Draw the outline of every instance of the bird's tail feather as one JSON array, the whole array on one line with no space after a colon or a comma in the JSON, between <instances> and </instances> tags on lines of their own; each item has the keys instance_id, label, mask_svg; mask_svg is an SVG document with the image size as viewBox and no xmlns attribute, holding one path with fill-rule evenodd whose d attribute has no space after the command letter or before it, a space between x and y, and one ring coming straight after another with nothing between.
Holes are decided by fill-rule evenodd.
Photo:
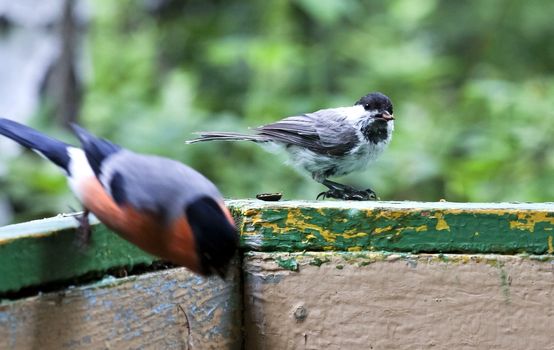
<instances>
[{"instance_id":1,"label":"bird's tail feather","mask_svg":"<svg viewBox=\"0 0 554 350\"><path fill-rule=\"evenodd\" d=\"M71 127L74 133L79 139L87 158L88 162L96 175L99 176L101 167L104 160L108 158L111 155L120 151L121 147L107 140L95 136L85 129L76 124L72 123Z\"/></svg>"},{"instance_id":2,"label":"bird's tail feather","mask_svg":"<svg viewBox=\"0 0 554 350\"><path fill-rule=\"evenodd\" d=\"M67 171L70 159L66 149L70 146L69 145L59 140L50 137L36 130L9 119L0 118L0 134L5 136L25 147L35 151L48 159L60 167Z\"/></svg>"},{"instance_id":3,"label":"bird's tail feather","mask_svg":"<svg viewBox=\"0 0 554 350\"><path fill-rule=\"evenodd\" d=\"M198 142L211 141L244 141L263 142L268 141L264 136L258 135L250 135L233 132L198 132L199 137L191 140L187 140L186 143L190 144Z\"/></svg>"}]
</instances>

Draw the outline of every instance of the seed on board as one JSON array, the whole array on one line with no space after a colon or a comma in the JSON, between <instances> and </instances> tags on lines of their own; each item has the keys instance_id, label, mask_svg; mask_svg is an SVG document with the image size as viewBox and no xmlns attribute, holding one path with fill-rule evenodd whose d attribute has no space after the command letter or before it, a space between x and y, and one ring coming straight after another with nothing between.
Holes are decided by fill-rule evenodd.
<instances>
[{"instance_id":1,"label":"seed on board","mask_svg":"<svg viewBox=\"0 0 554 350\"><path fill-rule=\"evenodd\" d=\"M278 201L282 198L283 194L281 193L260 193L262 194L257 194L256 197L257 199L265 201Z\"/></svg>"}]
</instances>

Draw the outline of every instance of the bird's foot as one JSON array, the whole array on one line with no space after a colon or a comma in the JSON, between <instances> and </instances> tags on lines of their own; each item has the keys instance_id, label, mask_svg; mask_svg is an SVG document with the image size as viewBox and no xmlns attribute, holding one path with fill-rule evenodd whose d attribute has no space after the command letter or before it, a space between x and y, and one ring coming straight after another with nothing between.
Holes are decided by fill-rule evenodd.
<instances>
[{"instance_id":1,"label":"bird's foot","mask_svg":"<svg viewBox=\"0 0 554 350\"><path fill-rule=\"evenodd\" d=\"M89 246L91 238L92 230L88 216L89 212L86 208L81 215L75 216L76 220L79 224L77 231L76 243L79 249L85 249Z\"/></svg>"},{"instance_id":2,"label":"bird's foot","mask_svg":"<svg viewBox=\"0 0 554 350\"><path fill-rule=\"evenodd\" d=\"M327 191L322 192L315 198L318 199L323 198L321 199L331 198L343 200L350 200L365 201L376 200L378 199L375 192L371 189L362 190L358 190L354 188L345 186L344 188L331 188Z\"/></svg>"}]
</instances>

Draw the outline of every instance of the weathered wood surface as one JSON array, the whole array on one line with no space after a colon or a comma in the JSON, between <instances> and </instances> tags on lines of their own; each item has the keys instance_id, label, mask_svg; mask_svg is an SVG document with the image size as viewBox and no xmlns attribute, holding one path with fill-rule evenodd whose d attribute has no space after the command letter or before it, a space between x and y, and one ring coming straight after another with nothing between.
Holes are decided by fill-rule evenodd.
<instances>
[{"instance_id":1,"label":"weathered wood surface","mask_svg":"<svg viewBox=\"0 0 554 350\"><path fill-rule=\"evenodd\" d=\"M554 321L554 264L551 256L538 257L489 255L428 255L365 253L359 254L330 252L322 253L248 253L244 260L245 278L244 291L246 348L259 350L268 349L463 349L552 349L551 327Z\"/></svg>"},{"instance_id":2,"label":"weathered wood surface","mask_svg":"<svg viewBox=\"0 0 554 350\"><path fill-rule=\"evenodd\" d=\"M105 280L94 285L45 294L0 305L0 349L184 349L239 349L241 345L241 303L238 266L234 265L226 282L216 278L205 279L193 275L184 268L173 269L115 280Z\"/></svg>"},{"instance_id":3,"label":"weathered wood surface","mask_svg":"<svg viewBox=\"0 0 554 350\"><path fill-rule=\"evenodd\" d=\"M228 202L234 213L238 217L244 246L247 250L295 252L304 250L317 251L350 251L377 250L418 253L496 253L509 254L525 252L532 254L553 253L554 203L531 204L527 203L460 203L440 202L432 203L410 202L354 202L350 201L288 202L269 202L238 200Z\"/></svg>"},{"instance_id":4,"label":"weathered wood surface","mask_svg":"<svg viewBox=\"0 0 554 350\"><path fill-rule=\"evenodd\" d=\"M0 227L0 295L5 292L16 291L25 287L34 286L52 282L68 280L93 272L102 273L112 268L121 267L132 267L136 265L148 265L155 261L155 258L122 239L92 218L93 226L93 232L90 244L86 249L78 249L75 232L78 223L73 216L59 216L53 218Z\"/></svg>"},{"instance_id":5,"label":"weathered wood surface","mask_svg":"<svg viewBox=\"0 0 554 350\"><path fill-rule=\"evenodd\" d=\"M229 200L228 204L234 213L241 232L243 249L265 251L360 251L364 250L435 253L498 253L507 254L523 252L534 254L554 253L554 204L475 203L469 204L441 202L437 203L402 202L354 202L320 201L316 202L290 201L272 203L255 200ZM0 294L46 283L74 279L92 272L102 273L112 268L124 266L129 267L152 263L155 259L117 236L100 224L96 224L91 246L86 250L79 251L74 242L76 222L73 217L58 217L0 228Z\"/></svg>"}]
</instances>

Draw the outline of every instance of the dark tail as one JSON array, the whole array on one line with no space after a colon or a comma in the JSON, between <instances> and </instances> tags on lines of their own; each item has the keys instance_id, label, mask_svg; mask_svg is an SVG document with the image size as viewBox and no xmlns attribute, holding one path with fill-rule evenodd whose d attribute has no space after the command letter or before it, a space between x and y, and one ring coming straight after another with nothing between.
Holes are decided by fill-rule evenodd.
<instances>
[{"instance_id":1,"label":"dark tail","mask_svg":"<svg viewBox=\"0 0 554 350\"><path fill-rule=\"evenodd\" d=\"M11 120L3 118L0 118L0 133L27 148L34 150L68 172L68 167L70 159L66 149L71 146L70 145L45 135L31 128Z\"/></svg>"},{"instance_id":2,"label":"dark tail","mask_svg":"<svg viewBox=\"0 0 554 350\"><path fill-rule=\"evenodd\" d=\"M88 161L95 174L99 177L102 162L110 155L118 152L122 148L118 145L114 144L107 140L95 136L83 128L76 124L72 123L71 126L76 136L79 138Z\"/></svg>"},{"instance_id":3,"label":"dark tail","mask_svg":"<svg viewBox=\"0 0 554 350\"><path fill-rule=\"evenodd\" d=\"M268 141L266 138L260 135L250 135L232 132L198 132L199 137L194 139L185 141L185 143L190 144L198 142L209 141L244 141L263 142Z\"/></svg>"}]
</instances>

